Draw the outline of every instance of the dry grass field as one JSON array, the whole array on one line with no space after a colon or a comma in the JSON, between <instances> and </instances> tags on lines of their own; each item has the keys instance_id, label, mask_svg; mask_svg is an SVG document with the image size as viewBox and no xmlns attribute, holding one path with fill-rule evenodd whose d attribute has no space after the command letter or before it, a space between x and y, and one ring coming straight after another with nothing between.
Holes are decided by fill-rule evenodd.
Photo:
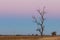
<instances>
[{"instance_id":1,"label":"dry grass field","mask_svg":"<svg viewBox=\"0 0 60 40\"><path fill-rule=\"evenodd\" d=\"M0 36L0 40L60 40L60 36L46 36L42 37L38 36Z\"/></svg>"}]
</instances>

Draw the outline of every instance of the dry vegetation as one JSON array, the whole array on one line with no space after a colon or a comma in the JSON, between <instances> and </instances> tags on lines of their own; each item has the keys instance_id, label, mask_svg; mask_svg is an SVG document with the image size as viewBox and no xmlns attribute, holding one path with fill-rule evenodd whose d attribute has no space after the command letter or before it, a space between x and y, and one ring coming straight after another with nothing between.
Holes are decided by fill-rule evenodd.
<instances>
[{"instance_id":1,"label":"dry vegetation","mask_svg":"<svg viewBox=\"0 0 60 40\"><path fill-rule=\"evenodd\" d=\"M45 37L37 36L0 36L0 40L60 40L60 36L43 36Z\"/></svg>"}]
</instances>

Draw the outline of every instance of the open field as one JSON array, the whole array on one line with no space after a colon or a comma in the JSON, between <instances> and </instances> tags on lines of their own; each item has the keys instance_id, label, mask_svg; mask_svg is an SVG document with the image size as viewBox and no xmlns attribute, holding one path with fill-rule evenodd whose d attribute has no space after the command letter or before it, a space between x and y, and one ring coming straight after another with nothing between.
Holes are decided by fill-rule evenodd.
<instances>
[{"instance_id":1,"label":"open field","mask_svg":"<svg viewBox=\"0 0 60 40\"><path fill-rule=\"evenodd\" d=\"M38 37L39 36L0 36L0 40L36 40Z\"/></svg>"},{"instance_id":2,"label":"open field","mask_svg":"<svg viewBox=\"0 0 60 40\"><path fill-rule=\"evenodd\" d=\"M53 36L46 36L42 37L38 36L0 36L0 40L60 40L60 36L56 36L52 37Z\"/></svg>"}]
</instances>

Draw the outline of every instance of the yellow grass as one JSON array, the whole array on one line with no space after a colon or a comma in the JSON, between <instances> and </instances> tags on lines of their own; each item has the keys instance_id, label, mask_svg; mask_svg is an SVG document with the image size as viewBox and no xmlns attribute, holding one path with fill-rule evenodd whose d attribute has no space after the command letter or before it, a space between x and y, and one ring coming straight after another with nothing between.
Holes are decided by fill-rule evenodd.
<instances>
[{"instance_id":1,"label":"yellow grass","mask_svg":"<svg viewBox=\"0 0 60 40\"><path fill-rule=\"evenodd\" d=\"M60 40L60 36L56 36L52 37L53 36L46 36L42 37L38 36L0 36L0 40Z\"/></svg>"}]
</instances>

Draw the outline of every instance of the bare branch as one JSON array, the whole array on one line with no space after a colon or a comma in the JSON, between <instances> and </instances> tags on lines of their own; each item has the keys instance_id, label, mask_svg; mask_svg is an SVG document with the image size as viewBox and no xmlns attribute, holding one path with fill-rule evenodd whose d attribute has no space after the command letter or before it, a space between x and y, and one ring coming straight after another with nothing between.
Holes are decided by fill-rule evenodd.
<instances>
[{"instance_id":1,"label":"bare branch","mask_svg":"<svg viewBox=\"0 0 60 40\"><path fill-rule=\"evenodd\" d=\"M37 32L38 30L41 34L41 29L36 29Z\"/></svg>"},{"instance_id":2,"label":"bare branch","mask_svg":"<svg viewBox=\"0 0 60 40\"><path fill-rule=\"evenodd\" d=\"M41 15L42 15L40 10L37 10L37 12Z\"/></svg>"},{"instance_id":3,"label":"bare branch","mask_svg":"<svg viewBox=\"0 0 60 40\"><path fill-rule=\"evenodd\" d=\"M46 12L45 11L45 5L43 8L43 14L42 12L43 16Z\"/></svg>"},{"instance_id":4,"label":"bare branch","mask_svg":"<svg viewBox=\"0 0 60 40\"><path fill-rule=\"evenodd\" d=\"M34 19L34 22L37 22L37 18L34 16L31 17Z\"/></svg>"}]
</instances>

